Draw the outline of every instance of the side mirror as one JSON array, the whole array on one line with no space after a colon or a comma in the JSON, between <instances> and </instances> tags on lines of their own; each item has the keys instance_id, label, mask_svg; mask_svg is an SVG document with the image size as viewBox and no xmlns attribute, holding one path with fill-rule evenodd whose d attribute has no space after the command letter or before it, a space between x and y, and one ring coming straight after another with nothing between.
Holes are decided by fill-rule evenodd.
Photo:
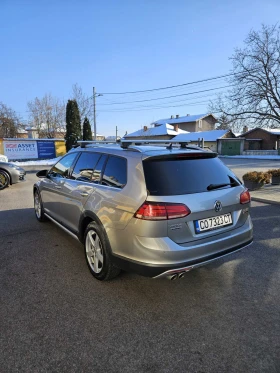
<instances>
[{"instance_id":1,"label":"side mirror","mask_svg":"<svg viewBox=\"0 0 280 373\"><path fill-rule=\"evenodd\" d=\"M42 170L38 172L37 171L36 176L39 178L43 178L47 177L47 175L49 171L50 170Z\"/></svg>"}]
</instances>

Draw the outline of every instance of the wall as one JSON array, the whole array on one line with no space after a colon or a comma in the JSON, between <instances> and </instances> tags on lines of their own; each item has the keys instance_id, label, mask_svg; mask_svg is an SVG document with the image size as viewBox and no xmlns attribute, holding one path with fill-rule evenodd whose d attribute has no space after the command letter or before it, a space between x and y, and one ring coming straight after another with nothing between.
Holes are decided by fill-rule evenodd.
<instances>
[{"instance_id":1,"label":"wall","mask_svg":"<svg viewBox=\"0 0 280 373\"><path fill-rule=\"evenodd\" d=\"M196 132L196 122L184 122L182 123L178 123L179 128L186 131L191 132Z\"/></svg>"},{"instance_id":2,"label":"wall","mask_svg":"<svg viewBox=\"0 0 280 373\"><path fill-rule=\"evenodd\" d=\"M26 133L17 133L17 138L22 139L28 138L28 134Z\"/></svg>"},{"instance_id":3,"label":"wall","mask_svg":"<svg viewBox=\"0 0 280 373\"><path fill-rule=\"evenodd\" d=\"M251 150L249 151L243 151L242 155L252 155L250 156L267 155L274 156L278 155L278 150Z\"/></svg>"},{"instance_id":4,"label":"wall","mask_svg":"<svg viewBox=\"0 0 280 373\"><path fill-rule=\"evenodd\" d=\"M66 152L66 146L64 141L55 141L55 147L56 153L56 157L64 155Z\"/></svg>"},{"instance_id":5,"label":"wall","mask_svg":"<svg viewBox=\"0 0 280 373\"><path fill-rule=\"evenodd\" d=\"M242 134L242 136L246 139L262 139L261 144L261 150L272 150L275 148L277 149L279 146L279 139L277 142L278 136L274 135L266 131L259 128L258 128L246 134ZM249 149L249 144L245 144L245 150ZM247 143L249 142L244 142Z\"/></svg>"},{"instance_id":6,"label":"wall","mask_svg":"<svg viewBox=\"0 0 280 373\"><path fill-rule=\"evenodd\" d=\"M214 118L210 115L201 120L201 127L199 127L199 120L192 122L186 122L178 123L180 129L190 132L208 131L216 129L215 128L215 124L216 122Z\"/></svg>"},{"instance_id":7,"label":"wall","mask_svg":"<svg viewBox=\"0 0 280 373\"><path fill-rule=\"evenodd\" d=\"M217 152L217 142L215 141L204 141L204 148L209 148L211 151L216 152ZM199 146L199 144L197 142L193 141L189 144L191 145L195 145Z\"/></svg>"},{"instance_id":8,"label":"wall","mask_svg":"<svg viewBox=\"0 0 280 373\"><path fill-rule=\"evenodd\" d=\"M214 130L215 128L215 119L211 116L209 116L202 119L202 128L197 129L200 131L207 131ZM197 128L199 125L199 121L197 121Z\"/></svg>"}]
</instances>

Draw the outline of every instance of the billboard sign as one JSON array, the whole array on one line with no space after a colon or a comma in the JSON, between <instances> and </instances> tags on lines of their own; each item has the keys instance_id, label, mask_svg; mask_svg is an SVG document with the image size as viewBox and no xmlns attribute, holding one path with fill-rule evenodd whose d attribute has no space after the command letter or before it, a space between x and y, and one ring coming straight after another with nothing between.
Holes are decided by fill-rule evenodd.
<instances>
[{"instance_id":1,"label":"billboard sign","mask_svg":"<svg viewBox=\"0 0 280 373\"><path fill-rule=\"evenodd\" d=\"M55 146L54 141L37 141L38 153L38 158L43 159L48 159L55 158L56 156Z\"/></svg>"},{"instance_id":2,"label":"billboard sign","mask_svg":"<svg viewBox=\"0 0 280 373\"><path fill-rule=\"evenodd\" d=\"M4 141L3 144L4 149L4 153L8 158L9 160L28 159L34 159L38 158L37 144L36 141Z\"/></svg>"}]
</instances>

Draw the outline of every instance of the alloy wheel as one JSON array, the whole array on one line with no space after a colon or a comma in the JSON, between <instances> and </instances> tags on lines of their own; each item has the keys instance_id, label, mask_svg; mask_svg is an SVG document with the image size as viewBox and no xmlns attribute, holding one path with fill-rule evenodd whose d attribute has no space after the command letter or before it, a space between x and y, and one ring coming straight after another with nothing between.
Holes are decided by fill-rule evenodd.
<instances>
[{"instance_id":1,"label":"alloy wheel","mask_svg":"<svg viewBox=\"0 0 280 373\"><path fill-rule=\"evenodd\" d=\"M100 273L103 267L104 256L103 255L103 250L101 242L99 236L96 231L92 230L89 230L86 237L86 241L85 243L87 262L88 260L89 265L94 273Z\"/></svg>"},{"instance_id":2,"label":"alloy wheel","mask_svg":"<svg viewBox=\"0 0 280 373\"><path fill-rule=\"evenodd\" d=\"M34 199L34 207L37 218L40 219L41 217L41 205L40 198L38 192L35 192Z\"/></svg>"}]
</instances>

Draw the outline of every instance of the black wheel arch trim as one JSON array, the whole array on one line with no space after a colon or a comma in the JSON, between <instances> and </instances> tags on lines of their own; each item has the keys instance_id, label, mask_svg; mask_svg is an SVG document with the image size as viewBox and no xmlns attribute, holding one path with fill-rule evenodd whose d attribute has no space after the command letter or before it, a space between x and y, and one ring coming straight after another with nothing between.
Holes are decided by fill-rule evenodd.
<instances>
[{"instance_id":1,"label":"black wheel arch trim","mask_svg":"<svg viewBox=\"0 0 280 373\"><path fill-rule=\"evenodd\" d=\"M96 222L104 231L106 238L108 241L108 248L111 254L112 254L112 251L108 236L107 235L106 231L101 221L95 213L89 210L86 210L81 214L79 222L78 237L79 239L83 244L84 240L84 234L86 227L84 227L84 223L85 219L90 218L91 220Z\"/></svg>"}]
</instances>

